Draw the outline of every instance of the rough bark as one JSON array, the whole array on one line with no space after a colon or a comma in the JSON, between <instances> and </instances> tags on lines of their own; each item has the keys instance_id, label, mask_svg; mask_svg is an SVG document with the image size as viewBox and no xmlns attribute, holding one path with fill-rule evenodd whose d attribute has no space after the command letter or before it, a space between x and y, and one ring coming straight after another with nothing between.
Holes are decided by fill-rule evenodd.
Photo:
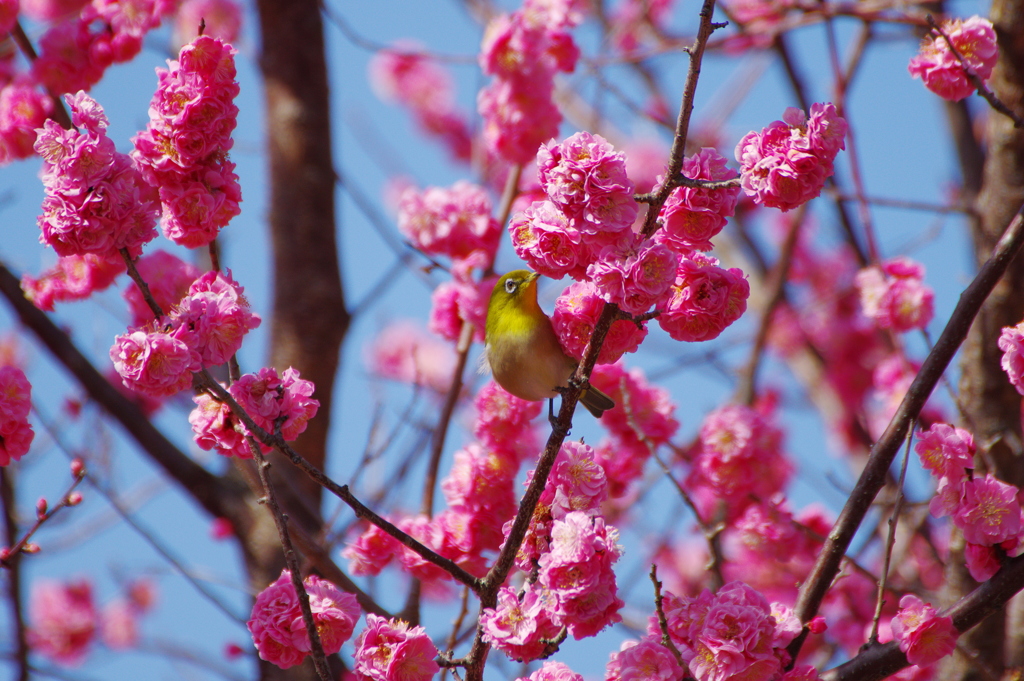
<instances>
[{"instance_id":1,"label":"rough bark","mask_svg":"<svg viewBox=\"0 0 1024 681\"><path fill-rule=\"evenodd\" d=\"M1018 257L1009 267L1004 277L983 306L963 347L960 394L968 427L972 429L981 454L980 461L1000 478L1016 485L1024 485L1024 463L1021 458L1021 399L1000 367L1001 353L996 344L1002 327L1017 324L1024 318L1024 259ZM987 258L1002 232L1024 199L1024 131L1015 129L1008 117L989 111L986 131L987 149L980 193L975 203L976 218L973 222L972 234L976 259L980 263ZM1024 2L1020 0L995 0L990 14L999 39L1000 59L988 85L1002 101L1020 114L1024 113ZM963 638L965 644L979 653L995 673L1001 674L1013 656L1021 656L1006 641L1021 640L1014 624L1020 617L1007 617L1006 611L996 614ZM975 586L963 567L962 559L952 558L943 600L950 604ZM943 666L940 678L944 681L977 680L980 676L962 656L956 655Z\"/></svg>"}]
</instances>

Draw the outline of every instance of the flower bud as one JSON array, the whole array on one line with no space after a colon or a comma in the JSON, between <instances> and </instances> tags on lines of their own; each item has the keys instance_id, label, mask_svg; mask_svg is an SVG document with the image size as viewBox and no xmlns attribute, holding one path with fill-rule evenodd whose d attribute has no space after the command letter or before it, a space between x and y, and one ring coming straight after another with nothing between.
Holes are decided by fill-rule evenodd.
<instances>
[{"instance_id":1,"label":"flower bud","mask_svg":"<svg viewBox=\"0 0 1024 681\"><path fill-rule=\"evenodd\" d=\"M75 457L72 461L70 466L72 475L76 478L82 478L85 474L85 465L83 459L80 457Z\"/></svg>"},{"instance_id":2,"label":"flower bud","mask_svg":"<svg viewBox=\"0 0 1024 681\"><path fill-rule=\"evenodd\" d=\"M43 496L37 501L36 506L37 518L41 518L44 517L48 509L48 505L47 501Z\"/></svg>"},{"instance_id":3,"label":"flower bud","mask_svg":"<svg viewBox=\"0 0 1024 681\"><path fill-rule=\"evenodd\" d=\"M75 506L81 503L83 499L82 493L76 491L68 495L67 500L67 506Z\"/></svg>"},{"instance_id":4,"label":"flower bud","mask_svg":"<svg viewBox=\"0 0 1024 681\"><path fill-rule=\"evenodd\" d=\"M27 543L23 546L22 550L24 553L31 554L39 553L41 549L38 544L32 543Z\"/></svg>"}]
</instances>

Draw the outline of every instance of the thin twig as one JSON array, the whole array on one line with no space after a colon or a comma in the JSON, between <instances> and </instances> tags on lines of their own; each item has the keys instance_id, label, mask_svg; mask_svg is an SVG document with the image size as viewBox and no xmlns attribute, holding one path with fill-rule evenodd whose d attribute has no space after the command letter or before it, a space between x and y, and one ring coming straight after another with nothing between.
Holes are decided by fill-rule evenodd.
<instances>
[{"instance_id":1,"label":"thin twig","mask_svg":"<svg viewBox=\"0 0 1024 681\"><path fill-rule=\"evenodd\" d=\"M893 549L895 544L897 526L904 502L904 484L914 430L917 422L916 418L907 435L905 450L892 511L888 520L888 531L882 569L877 582L878 586L875 610L868 640L868 644L876 644L878 640L878 629L885 600L884 595L886 590Z\"/></svg>"},{"instance_id":2,"label":"thin twig","mask_svg":"<svg viewBox=\"0 0 1024 681\"><path fill-rule=\"evenodd\" d=\"M657 577L657 566L652 562L649 575L653 585L655 593L655 605L660 629L662 634L661 639L662 645L669 649L675 658L680 667L685 669L686 665L682 657L680 652L674 644L670 635L666 616L664 611L663 604L662 584Z\"/></svg>"}]
</instances>

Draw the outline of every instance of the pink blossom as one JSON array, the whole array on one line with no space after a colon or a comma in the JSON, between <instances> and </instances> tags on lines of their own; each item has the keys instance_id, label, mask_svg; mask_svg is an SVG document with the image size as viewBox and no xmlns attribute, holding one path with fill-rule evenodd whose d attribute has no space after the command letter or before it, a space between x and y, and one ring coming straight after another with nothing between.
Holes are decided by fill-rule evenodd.
<instances>
[{"instance_id":1,"label":"pink blossom","mask_svg":"<svg viewBox=\"0 0 1024 681\"><path fill-rule=\"evenodd\" d=\"M202 273L197 267L164 250L157 249L139 258L135 264L138 272L147 285L153 298L165 313L180 302L188 292L191 285ZM133 281L125 290L123 294L133 318L132 325L142 326L153 320L153 314L137 286Z\"/></svg>"},{"instance_id":2,"label":"pink blossom","mask_svg":"<svg viewBox=\"0 0 1024 681\"><path fill-rule=\"evenodd\" d=\"M450 509L471 516L474 521L471 527L466 529L462 547L466 553L477 554L486 550L497 550L502 540L500 529L504 524L515 516L516 506L513 491L514 478L518 468L518 461L498 451L486 449L475 443L471 444L455 453L451 471L440 484Z\"/></svg>"},{"instance_id":3,"label":"pink blossom","mask_svg":"<svg viewBox=\"0 0 1024 681\"><path fill-rule=\"evenodd\" d=\"M648 381L641 368L626 369L622 361L614 364L597 366L591 377L591 382L616 401L616 406L603 414L602 424L621 438L639 443L647 442L657 446L668 442L679 428L679 423L674 416L675 406L672 402L668 391Z\"/></svg>"},{"instance_id":4,"label":"pink blossom","mask_svg":"<svg viewBox=\"0 0 1024 681\"><path fill-rule=\"evenodd\" d=\"M736 517L750 502L751 495L766 500L784 487L793 469L782 450L782 432L767 415L744 405L725 405L707 416L700 430L699 441L690 478L686 483L688 487L709 487L717 497L727 502L730 517Z\"/></svg>"},{"instance_id":5,"label":"pink blossom","mask_svg":"<svg viewBox=\"0 0 1024 681\"><path fill-rule=\"evenodd\" d=\"M1015 387L1020 394L1024 395L1024 321L1013 327L1004 327L998 340L998 348L1004 352L1000 365L1007 374L1011 384Z\"/></svg>"},{"instance_id":6,"label":"pink blossom","mask_svg":"<svg viewBox=\"0 0 1024 681\"><path fill-rule=\"evenodd\" d=\"M238 351L247 332L257 327L261 322L260 316L252 312L243 294L243 288L232 278L229 270L226 274L215 271L208 272L192 283L186 296L168 313L175 337L188 338L191 349L199 354L202 366L207 367L217 366L226 362Z\"/></svg>"},{"instance_id":7,"label":"pink blossom","mask_svg":"<svg viewBox=\"0 0 1024 681\"><path fill-rule=\"evenodd\" d=\"M622 0L615 5L609 22L615 47L624 54L630 54L639 51L644 41L650 42L655 36L650 34L652 28L659 32L668 28L665 23L672 9L673 0Z\"/></svg>"},{"instance_id":8,"label":"pink blossom","mask_svg":"<svg viewBox=\"0 0 1024 681\"><path fill-rule=\"evenodd\" d=\"M244 435L245 430L232 412L229 406L216 400L207 393L196 393L192 398L196 405L188 419L191 426L196 444L202 449L208 451L212 449L222 456L233 456L244 459L250 459L254 457Z\"/></svg>"},{"instance_id":9,"label":"pink blossom","mask_svg":"<svg viewBox=\"0 0 1024 681\"><path fill-rule=\"evenodd\" d=\"M675 189L670 193L659 215L662 226L655 234L655 239L683 256L694 250L707 251L712 249L711 238L718 234L735 211L740 192L740 186L718 189L692 188L683 186ZM694 180L720 181L738 177L736 170L727 167L725 158L712 148L705 148L684 160L682 172L685 177ZM659 184L665 180L659 177Z\"/></svg>"},{"instance_id":10,"label":"pink blossom","mask_svg":"<svg viewBox=\"0 0 1024 681\"><path fill-rule=\"evenodd\" d=\"M37 279L24 274L21 284L26 296L39 308L48 311L53 311L54 302L80 300L90 297L93 292L108 288L125 269L124 259L118 253L115 257L101 256L90 253L83 255L71 255L59 257L56 266L45 272Z\"/></svg>"},{"instance_id":11,"label":"pink blossom","mask_svg":"<svg viewBox=\"0 0 1024 681\"><path fill-rule=\"evenodd\" d=\"M542 411L542 402L524 400L510 394L492 380L481 388L474 399L474 404L477 414L474 425L474 434L483 447L493 452L509 456L518 464L527 457L536 454L540 445L536 430L532 422Z\"/></svg>"},{"instance_id":12,"label":"pink blossom","mask_svg":"<svg viewBox=\"0 0 1024 681\"><path fill-rule=\"evenodd\" d=\"M515 661L528 662L541 657L547 648L544 640L555 640L561 628L551 621L543 605L543 601L535 588L529 585L523 592L522 600L517 597L516 590L510 587L502 587L498 593L496 607L484 609L480 618L483 640L489 643Z\"/></svg>"},{"instance_id":13,"label":"pink blossom","mask_svg":"<svg viewBox=\"0 0 1024 681\"><path fill-rule=\"evenodd\" d=\"M355 542L351 542L342 552L342 556L349 560L349 569L356 575L378 575L403 548L399 542L375 525L369 524Z\"/></svg>"},{"instance_id":14,"label":"pink blossom","mask_svg":"<svg viewBox=\"0 0 1024 681\"><path fill-rule=\"evenodd\" d=\"M533 672L525 679L521 678L516 681L584 681L582 676L572 671L568 666L563 663L552 661L545 661L540 668Z\"/></svg>"},{"instance_id":15,"label":"pink blossom","mask_svg":"<svg viewBox=\"0 0 1024 681\"><path fill-rule=\"evenodd\" d=\"M19 0L0 0L0 34L5 34L11 31L17 20L19 9Z\"/></svg>"},{"instance_id":16,"label":"pink blossom","mask_svg":"<svg viewBox=\"0 0 1024 681\"><path fill-rule=\"evenodd\" d=\"M301 663L312 649L299 603L299 599L289 571L283 570L281 576L257 595L251 616L247 623L260 658L286 669ZM325 653L329 655L338 652L345 641L350 638L361 611L354 596L339 590L332 584L311 574L302 582L308 594L314 621Z\"/></svg>"},{"instance_id":17,"label":"pink blossom","mask_svg":"<svg viewBox=\"0 0 1024 681\"><path fill-rule=\"evenodd\" d=\"M0 165L32 156L36 136L36 128L42 127L53 107L52 100L37 88L29 79L22 77L0 87ZM9 32L1 27L4 22L4 3L0 1L0 36ZM11 19L12 24L17 11L16 2Z\"/></svg>"},{"instance_id":18,"label":"pink blossom","mask_svg":"<svg viewBox=\"0 0 1024 681\"><path fill-rule=\"evenodd\" d=\"M959 633L953 624L951 617L939 615L933 607L911 593L902 597L899 604L900 610L891 622L893 637L899 644L900 650L906 654L908 662L922 667L934 663L953 652Z\"/></svg>"},{"instance_id":19,"label":"pink blossom","mask_svg":"<svg viewBox=\"0 0 1024 681\"><path fill-rule=\"evenodd\" d=\"M398 222L399 231L419 249L431 255L445 255L454 259L467 258L473 251L483 251L491 262L497 248L501 227L491 215L492 203L482 188L465 181L459 181L449 188L430 187L421 192L411 188L405 191L400 200Z\"/></svg>"},{"instance_id":20,"label":"pink blossom","mask_svg":"<svg viewBox=\"0 0 1024 681\"><path fill-rule=\"evenodd\" d=\"M682 257L679 262L674 281L657 305L662 314L658 317L658 324L675 339L680 341L697 342L716 338L725 328L737 320L746 309L746 303L750 290L743 272L737 268L724 269L718 266L718 259L695 252L690 258Z\"/></svg>"},{"instance_id":21,"label":"pink blossom","mask_svg":"<svg viewBox=\"0 0 1024 681\"><path fill-rule=\"evenodd\" d=\"M110 352L110 357L125 386L141 393L158 397L169 396L188 388L192 382L192 372L200 369L198 355L182 340L162 331L137 330L117 336Z\"/></svg>"},{"instance_id":22,"label":"pink blossom","mask_svg":"<svg viewBox=\"0 0 1024 681\"><path fill-rule=\"evenodd\" d=\"M602 253L602 258L588 267L587 273L604 300L616 304L626 313L639 315L648 311L663 295L674 282L678 261L676 255L665 245L648 240L625 252Z\"/></svg>"},{"instance_id":23,"label":"pink blossom","mask_svg":"<svg viewBox=\"0 0 1024 681\"><path fill-rule=\"evenodd\" d=\"M12 460L20 460L29 450L34 437L34 432L31 425L27 421L21 420L12 420L0 424L0 466L9 465Z\"/></svg>"},{"instance_id":24,"label":"pink blossom","mask_svg":"<svg viewBox=\"0 0 1024 681\"><path fill-rule=\"evenodd\" d=\"M568 287L556 301L554 311L551 318L552 325L566 354L578 360L581 359L605 304L599 295L593 283L584 281L575 283ZM647 334L646 323L639 326L628 320L616 320L612 324L598 357L598 364L606 364L616 362L625 352L635 352Z\"/></svg>"},{"instance_id":25,"label":"pink blossom","mask_svg":"<svg viewBox=\"0 0 1024 681\"><path fill-rule=\"evenodd\" d=\"M20 10L27 16L37 21L44 22L62 18L78 12L87 4L89 0L20 0Z\"/></svg>"},{"instance_id":26,"label":"pink blossom","mask_svg":"<svg viewBox=\"0 0 1024 681\"><path fill-rule=\"evenodd\" d=\"M395 619L388 620L371 613L366 615L366 627L355 641L355 676L360 681L428 681L440 668L434 660L437 651L422 626L412 627L404 621Z\"/></svg>"},{"instance_id":27,"label":"pink blossom","mask_svg":"<svg viewBox=\"0 0 1024 681\"><path fill-rule=\"evenodd\" d=\"M203 34L233 45L239 37L242 23L242 9L235 0L183 0L179 6L174 19L173 38L175 49L179 49L199 35L200 22L205 23Z\"/></svg>"},{"instance_id":28,"label":"pink blossom","mask_svg":"<svg viewBox=\"0 0 1024 681\"><path fill-rule=\"evenodd\" d=\"M967 542L984 545L994 545L1015 537L1021 532L1021 507L1017 499L1018 490L1015 486L1002 482L990 474L983 478L976 477L963 483L961 501L953 516L954 523L962 531Z\"/></svg>"},{"instance_id":29,"label":"pink blossom","mask_svg":"<svg viewBox=\"0 0 1024 681\"><path fill-rule=\"evenodd\" d=\"M232 384L229 390L232 395L260 427L273 434L278 426L276 421L283 417L283 422L280 426L281 434L286 441L294 441L306 428L309 420L314 417L319 407L319 401L311 397L315 389L312 382L300 378L299 373L290 367L279 375L274 368L262 368L255 374L245 374Z\"/></svg>"},{"instance_id":30,"label":"pink blossom","mask_svg":"<svg viewBox=\"0 0 1024 681\"><path fill-rule=\"evenodd\" d=\"M455 354L450 344L440 341L410 321L397 321L382 330L373 341L366 346L364 353L371 372L385 378L428 388L442 394L449 390L455 365Z\"/></svg>"},{"instance_id":31,"label":"pink blossom","mask_svg":"<svg viewBox=\"0 0 1024 681\"><path fill-rule=\"evenodd\" d=\"M33 584L29 606L30 622L28 641L33 650L61 664L72 665L80 663L87 654L98 628L98 615L92 597L92 589L89 582L82 580L66 583L44 580L38 580Z\"/></svg>"},{"instance_id":32,"label":"pink blossom","mask_svg":"<svg viewBox=\"0 0 1024 681\"><path fill-rule=\"evenodd\" d=\"M34 148L44 159L42 176L46 192L38 222L42 232L40 240L51 246L62 256L92 253L107 259L119 258L117 250L127 248L132 255L137 255L142 245L155 237L156 193L142 178L127 155L116 153L113 143L105 134L107 122L99 105L84 92L66 96L75 123L85 128L84 132L63 129L52 120L47 120L37 138Z\"/></svg>"},{"instance_id":33,"label":"pink blossom","mask_svg":"<svg viewBox=\"0 0 1024 681\"><path fill-rule=\"evenodd\" d=\"M736 677L758 681L770 679L780 671L780 662L773 649L775 625L768 602L760 593L743 583L734 581L724 585L714 596L706 590L695 599L679 598L679 607L673 609L669 624L669 628L690 671L698 681L725 681Z\"/></svg>"},{"instance_id":34,"label":"pink blossom","mask_svg":"<svg viewBox=\"0 0 1024 681\"><path fill-rule=\"evenodd\" d=\"M857 274L856 282L865 316L873 320L879 328L890 328L901 333L916 328L925 328L934 314L933 301L934 295L931 288L923 284L924 268L908 258L898 257L883 263L882 267L868 267Z\"/></svg>"},{"instance_id":35,"label":"pink blossom","mask_svg":"<svg viewBox=\"0 0 1024 681\"><path fill-rule=\"evenodd\" d=\"M582 235L569 218L549 200L533 202L525 211L515 214L509 224L509 230L516 253L534 270L543 275L556 279L568 275L578 280L586 277L588 264L594 259L591 249L582 243Z\"/></svg>"},{"instance_id":36,"label":"pink blossom","mask_svg":"<svg viewBox=\"0 0 1024 681\"><path fill-rule=\"evenodd\" d=\"M779 681L820 681L820 676L816 668L811 665L797 665L789 671L784 673Z\"/></svg>"},{"instance_id":37,"label":"pink blossom","mask_svg":"<svg viewBox=\"0 0 1024 681\"><path fill-rule=\"evenodd\" d=\"M463 114L457 110L451 76L429 58L417 44L403 42L376 54L370 62L369 71L370 82L378 96L385 100L396 101L408 107L421 129L442 141L454 157L463 161L470 161L472 154L472 139L470 127Z\"/></svg>"},{"instance_id":38,"label":"pink blossom","mask_svg":"<svg viewBox=\"0 0 1024 681\"><path fill-rule=\"evenodd\" d=\"M972 578L979 583L989 580L1001 569L1001 559L999 552L995 546L967 543L964 552L966 566Z\"/></svg>"},{"instance_id":39,"label":"pink blossom","mask_svg":"<svg viewBox=\"0 0 1024 681\"><path fill-rule=\"evenodd\" d=\"M948 42L933 29L921 42L919 53L909 61L908 70L914 78L921 78L928 89L943 98L952 101L959 101L974 93L975 87L965 74L964 66L951 50ZM978 16L973 16L966 20L957 18L945 20L940 28L963 58L966 65L984 82L989 79L998 57L998 50L995 31L991 22Z\"/></svg>"},{"instance_id":40,"label":"pink blossom","mask_svg":"<svg viewBox=\"0 0 1024 681\"><path fill-rule=\"evenodd\" d=\"M915 450L918 454L924 467L938 477L961 478L965 469L974 467L973 459L975 448L972 435L968 431L943 423L933 423L928 430L919 432Z\"/></svg>"},{"instance_id":41,"label":"pink blossom","mask_svg":"<svg viewBox=\"0 0 1024 681\"><path fill-rule=\"evenodd\" d=\"M685 671L678 663L673 653L654 636L648 636L638 641L624 641L618 653L612 653L612 658L608 663L605 681L676 681L685 677Z\"/></svg>"},{"instance_id":42,"label":"pink blossom","mask_svg":"<svg viewBox=\"0 0 1024 681\"><path fill-rule=\"evenodd\" d=\"M138 611L131 602L124 599L116 599L106 605L103 609L101 619L101 635L104 645L115 650L133 648L138 643Z\"/></svg>"},{"instance_id":43,"label":"pink blossom","mask_svg":"<svg viewBox=\"0 0 1024 681\"><path fill-rule=\"evenodd\" d=\"M834 105L816 103L811 106L809 119L803 112L794 108L788 108L783 117L784 121L775 121L759 133L750 132L737 145L735 155L740 164L743 189L756 203L786 211L796 207L819 195L826 179L834 173L833 162L838 150L843 148L847 124L836 112Z\"/></svg>"},{"instance_id":44,"label":"pink blossom","mask_svg":"<svg viewBox=\"0 0 1024 681\"><path fill-rule=\"evenodd\" d=\"M239 210L241 195L234 164L226 158L233 143L231 134L235 127L238 110L233 101L238 92L238 85L235 79L234 48L213 37L204 34L181 49L178 61L168 61L168 70L157 69L159 84L150 105L147 129L132 139L135 146L133 156L150 183L159 187L163 211L162 226L165 236L186 247L193 248L208 244Z\"/></svg>"},{"instance_id":45,"label":"pink blossom","mask_svg":"<svg viewBox=\"0 0 1024 681\"><path fill-rule=\"evenodd\" d=\"M15 366L0 366L0 423L11 421L27 419L31 409L31 385L23 371Z\"/></svg>"},{"instance_id":46,"label":"pink blossom","mask_svg":"<svg viewBox=\"0 0 1024 681\"><path fill-rule=\"evenodd\" d=\"M428 326L431 331L451 341L457 341L460 335L463 323L471 323L474 328L474 337L479 343L484 341L487 305L497 277L493 276L479 281L460 275L457 270L453 270L454 280L440 284L434 291L431 298L432 304Z\"/></svg>"},{"instance_id":47,"label":"pink blossom","mask_svg":"<svg viewBox=\"0 0 1024 681\"><path fill-rule=\"evenodd\" d=\"M478 93L477 109L483 121L483 135L488 151L511 163L525 164L534 158L539 147L558 133L558 127L561 121L561 114L552 101L553 81L543 80L534 82L497 79Z\"/></svg>"},{"instance_id":48,"label":"pink blossom","mask_svg":"<svg viewBox=\"0 0 1024 681\"><path fill-rule=\"evenodd\" d=\"M211 538L219 541L228 539L235 535L235 530L231 521L226 518L220 517L213 519L210 524L209 534Z\"/></svg>"},{"instance_id":49,"label":"pink blossom","mask_svg":"<svg viewBox=\"0 0 1024 681\"><path fill-rule=\"evenodd\" d=\"M633 200L634 183L626 176L625 154L616 151L603 137L580 131L557 145L553 140L540 148L537 154L538 176L542 187L552 202L572 220L583 235L584 242L596 248L621 244L623 238L631 238L631 228L638 211L637 203Z\"/></svg>"}]
</instances>

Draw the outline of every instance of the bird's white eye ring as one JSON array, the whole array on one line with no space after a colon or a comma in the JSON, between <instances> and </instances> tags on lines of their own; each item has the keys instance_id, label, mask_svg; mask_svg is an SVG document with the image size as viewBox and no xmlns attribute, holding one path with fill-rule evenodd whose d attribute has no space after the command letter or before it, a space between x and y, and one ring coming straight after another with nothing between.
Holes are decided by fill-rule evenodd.
<instances>
[{"instance_id":1,"label":"bird's white eye ring","mask_svg":"<svg viewBox=\"0 0 1024 681\"><path fill-rule=\"evenodd\" d=\"M507 293L514 293L517 287L517 282L512 279L508 279L505 283L505 289Z\"/></svg>"}]
</instances>

